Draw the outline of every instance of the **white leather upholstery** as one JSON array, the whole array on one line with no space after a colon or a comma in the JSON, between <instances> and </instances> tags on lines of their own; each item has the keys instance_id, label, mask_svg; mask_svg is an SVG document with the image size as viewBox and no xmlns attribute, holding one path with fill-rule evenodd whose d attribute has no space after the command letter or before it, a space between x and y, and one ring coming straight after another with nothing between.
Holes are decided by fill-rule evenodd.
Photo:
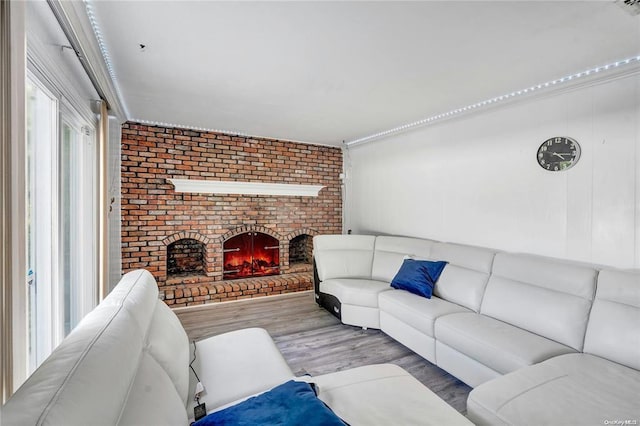
<instances>
[{"instance_id":1,"label":"white leather upholstery","mask_svg":"<svg viewBox=\"0 0 640 426\"><path fill-rule=\"evenodd\" d=\"M434 364L436 363L436 359L435 338L427 335L408 325L404 322L389 314L382 310L379 313L380 329L386 334L416 353Z\"/></svg>"},{"instance_id":2,"label":"white leather upholstery","mask_svg":"<svg viewBox=\"0 0 640 426\"><path fill-rule=\"evenodd\" d=\"M375 236L349 235L320 235L313 238L314 248L314 257L316 260L318 274L321 281L334 278L371 278L371 271L373 259L373 252L375 240Z\"/></svg>"},{"instance_id":3,"label":"white leather upholstery","mask_svg":"<svg viewBox=\"0 0 640 426\"><path fill-rule=\"evenodd\" d=\"M336 296L343 304L349 304L377 308L378 306L378 297L379 293L392 289L389 284L390 283L365 279L355 279L344 278L340 279L330 279L320 282L320 292Z\"/></svg>"},{"instance_id":4,"label":"white leather upholstery","mask_svg":"<svg viewBox=\"0 0 640 426\"><path fill-rule=\"evenodd\" d=\"M472 423L400 367L389 364L382 364L360 367L335 373L313 377L309 380L317 384L319 388L319 396L338 416L351 425L384 426L395 425L472 426Z\"/></svg>"},{"instance_id":5,"label":"white leather upholstery","mask_svg":"<svg viewBox=\"0 0 640 426\"><path fill-rule=\"evenodd\" d=\"M187 425L193 412L193 382L187 387L190 347L185 332L175 314L157 299L158 291L154 278L148 272L140 270L128 273L105 300L82 320L76 328L10 399L2 409L1 422L3 426L42 425ZM337 405L333 408L353 424L390 424L397 420L414 424L469 424L464 418L403 370L394 366L380 366L342 372L319 378L324 397ZM198 342L193 366L205 388L201 396L209 412L263 392L293 378L293 374L267 332L261 329L244 329L204 339ZM361 321L379 321L378 308L347 305ZM411 411L398 411L398 406Z\"/></svg>"},{"instance_id":6,"label":"white leather upholstery","mask_svg":"<svg viewBox=\"0 0 640 426\"><path fill-rule=\"evenodd\" d=\"M640 369L640 271L603 270L599 273L596 297L591 312L585 339L584 352L600 356L635 369Z\"/></svg>"},{"instance_id":7,"label":"white leather upholstery","mask_svg":"<svg viewBox=\"0 0 640 426\"><path fill-rule=\"evenodd\" d=\"M576 353L556 357L539 364L525 368L486 383L476 388L470 393L467 404L468 418L477 425L521 425L525 426L554 425L607 425L616 420L636 422L640 421L640 372L589 354Z\"/></svg>"},{"instance_id":8,"label":"white leather upholstery","mask_svg":"<svg viewBox=\"0 0 640 426\"><path fill-rule=\"evenodd\" d=\"M566 346L492 318L475 313L456 313L439 318L435 327L435 336L437 340L479 362L495 371L504 374L558 355L574 352L572 348ZM439 365L443 360L437 355L437 361ZM465 377L458 377L464 381Z\"/></svg>"},{"instance_id":9,"label":"white leather upholstery","mask_svg":"<svg viewBox=\"0 0 640 426\"><path fill-rule=\"evenodd\" d=\"M405 256L424 258L428 257L430 253L431 247L435 242L431 240L403 237L380 236L375 239L375 248L371 275L373 279L390 283L395 276L403 262Z\"/></svg>"},{"instance_id":10,"label":"white leather upholstery","mask_svg":"<svg viewBox=\"0 0 640 426\"><path fill-rule=\"evenodd\" d=\"M120 420L117 424L126 425L185 425L188 421L184 406L184 402L177 393L164 391L175 386L167 374L163 374L163 368L149 353L145 351L129 394ZM94 424L94 416L86 418L85 424ZM111 396L105 392L96 398L108 398ZM84 397L77 402L85 402Z\"/></svg>"},{"instance_id":11,"label":"white leather upholstery","mask_svg":"<svg viewBox=\"0 0 640 426\"><path fill-rule=\"evenodd\" d=\"M226 333L201 340L196 343L196 361L192 364L206 390L201 396L201 402L205 402L208 410L212 411L219 407L229 403L272 388L295 377L269 335L264 329L251 328Z\"/></svg>"},{"instance_id":12,"label":"white leather upholstery","mask_svg":"<svg viewBox=\"0 0 640 426\"><path fill-rule=\"evenodd\" d=\"M148 271L140 270L128 273L98 307L88 314L52 354L17 391L2 409L2 425L9 425L161 425L188 425L188 413L193 414L193 389L189 390L190 344L178 318L158 297L157 283ZM198 343L198 357L194 366L206 388L202 399L211 410L222 403L266 390L294 376L266 331L259 329L249 329L205 339ZM256 353L261 361L256 362Z\"/></svg>"},{"instance_id":13,"label":"white leather upholstery","mask_svg":"<svg viewBox=\"0 0 640 426\"><path fill-rule=\"evenodd\" d=\"M179 395L184 398L183 403L186 407L189 390L189 370L188 366L190 359L189 341L186 333L178 318L164 302L156 300L156 308L151 323L147 344L147 350L150 356L154 358L162 367L170 377Z\"/></svg>"},{"instance_id":14,"label":"white leather upholstery","mask_svg":"<svg viewBox=\"0 0 640 426\"><path fill-rule=\"evenodd\" d=\"M127 418L120 418L131 401L129 397L131 388L143 386L149 400L162 401L165 410L175 410L179 418L187 419L184 407L185 395L178 394L176 386L157 387L150 384L171 384L171 378L160 365L144 354L145 341L157 304L157 286L151 274L145 271L134 271L124 276L120 283L99 306L89 313L52 354L13 395L3 409L3 425L24 425L28 424L57 425L83 425L88 423L109 425L126 424Z\"/></svg>"},{"instance_id":15,"label":"white leather upholstery","mask_svg":"<svg viewBox=\"0 0 640 426\"><path fill-rule=\"evenodd\" d=\"M347 304L341 304L341 320L344 324L367 328L380 329L380 317L378 307L374 308L370 307Z\"/></svg>"},{"instance_id":16,"label":"white leather upholstery","mask_svg":"<svg viewBox=\"0 0 640 426\"><path fill-rule=\"evenodd\" d=\"M464 382L471 387L475 387L483 383L501 376L502 374L490 368L478 361L452 348L440 341L436 341L436 358L438 366Z\"/></svg>"},{"instance_id":17,"label":"white leather upholstery","mask_svg":"<svg viewBox=\"0 0 640 426\"><path fill-rule=\"evenodd\" d=\"M483 295L492 267L495 251L489 249L449 243L437 243L432 246L430 258L434 260L442 260L448 262L437 282L434 289L434 294L439 297L463 306L477 312L480 308Z\"/></svg>"},{"instance_id":18,"label":"white leather upholstery","mask_svg":"<svg viewBox=\"0 0 640 426\"><path fill-rule=\"evenodd\" d=\"M583 347L585 331L595 289L597 271L592 267L573 264L554 259L530 255L500 253L495 256L492 274L487 285L481 308L481 313L543 336L581 351Z\"/></svg>"},{"instance_id":19,"label":"white leather upholstery","mask_svg":"<svg viewBox=\"0 0 640 426\"><path fill-rule=\"evenodd\" d=\"M453 313L468 312L469 310L461 306L436 297L429 298L419 297L403 290L394 291L384 292L379 295L379 306L380 310L399 319L404 323L429 336L435 337L434 331L436 319L444 315Z\"/></svg>"},{"instance_id":20,"label":"white leather upholstery","mask_svg":"<svg viewBox=\"0 0 640 426\"><path fill-rule=\"evenodd\" d=\"M598 270L595 266L524 254L496 253L488 249L416 239L415 244L424 244L424 252L416 254L410 250L411 243L408 238L377 237L371 275L387 281L406 253L416 257L449 262L436 284L433 298L427 299L395 288L378 293L378 308L373 307L371 288L353 285L348 290L324 287L361 306L343 304L342 319L347 324L375 323L375 314L378 310L380 328L390 336L478 390L469 401L469 413L478 424L604 424L605 420L640 420L640 275L640 271ZM606 393L615 388L615 398L610 398ZM367 288L368 294L355 295L362 288Z\"/></svg>"}]
</instances>

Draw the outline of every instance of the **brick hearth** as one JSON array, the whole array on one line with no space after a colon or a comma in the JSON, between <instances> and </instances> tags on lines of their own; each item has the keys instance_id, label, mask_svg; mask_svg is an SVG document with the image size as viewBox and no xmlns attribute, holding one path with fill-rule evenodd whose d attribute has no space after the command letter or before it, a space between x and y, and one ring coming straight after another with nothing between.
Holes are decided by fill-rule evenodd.
<instances>
[{"instance_id":1,"label":"brick hearth","mask_svg":"<svg viewBox=\"0 0 640 426\"><path fill-rule=\"evenodd\" d=\"M246 299L308 290L313 289L313 272L296 272L281 275L221 281L212 281L211 277L197 276L168 279L160 294L160 298L171 307L176 307L207 303Z\"/></svg>"}]
</instances>

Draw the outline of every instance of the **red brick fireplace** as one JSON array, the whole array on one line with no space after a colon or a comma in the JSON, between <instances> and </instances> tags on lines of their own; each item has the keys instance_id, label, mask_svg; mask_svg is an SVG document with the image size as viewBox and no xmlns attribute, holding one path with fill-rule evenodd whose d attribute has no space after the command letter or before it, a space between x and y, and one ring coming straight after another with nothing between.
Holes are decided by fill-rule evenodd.
<instances>
[{"instance_id":1,"label":"red brick fireplace","mask_svg":"<svg viewBox=\"0 0 640 426\"><path fill-rule=\"evenodd\" d=\"M183 129L151 126L128 122L122 127L122 209L123 272L139 268L149 269L158 281L161 297L169 306L181 306L269 295L312 289L311 262L312 239L314 235L341 232L342 201L339 175L342 171L342 152L338 148ZM317 196L229 195L178 192L167 179L195 179L202 180L320 185L324 186Z\"/></svg>"}]
</instances>

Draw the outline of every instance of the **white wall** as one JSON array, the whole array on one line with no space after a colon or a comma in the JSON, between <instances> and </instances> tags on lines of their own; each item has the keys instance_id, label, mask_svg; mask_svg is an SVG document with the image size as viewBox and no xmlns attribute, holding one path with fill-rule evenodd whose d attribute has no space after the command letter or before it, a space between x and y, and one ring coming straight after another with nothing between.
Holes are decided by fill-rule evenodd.
<instances>
[{"instance_id":1,"label":"white wall","mask_svg":"<svg viewBox=\"0 0 640 426\"><path fill-rule=\"evenodd\" d=\"M636 75L477 113L378 141L349 148L345 162L347 169L345 210L345 229L352 229L354 233L380 233L415 236L578 260L629 268L640 268L640 75ZM554 136L571 136L582 146L582 156L577 165L565 172L550 172L542 169L536 162L536 150L544 140Z\"/></svg>"}]
</instances>

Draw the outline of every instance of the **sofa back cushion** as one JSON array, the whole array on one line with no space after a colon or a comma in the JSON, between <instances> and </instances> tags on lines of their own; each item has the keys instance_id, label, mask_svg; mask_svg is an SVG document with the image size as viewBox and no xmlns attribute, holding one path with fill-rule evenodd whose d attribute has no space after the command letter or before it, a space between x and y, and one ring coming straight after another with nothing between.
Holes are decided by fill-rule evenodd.
<instances>
[{"instance_id":1,"label":"sofa back cushion","mask_svg":"<svg viewBox=\"0 0 640 426\"><path fill-rule=\"evenodd\" d=\"M156 282L148 271L135 271L127 274L110 294L94 310L90 312L16 392L3 408L3 424L51 424L55 425L96 424L112 425L126 424L121 415L128 404L133 389L145 390L148 405L136 407L138 411L151 412L155 410L158 401L165 405L165 410L175 410L178 416L187 422L187 417L182 395L178 394L170 378L162 368L156 368L150 373L139 374L145 353L146 339L157 304L158 291ZM148 381L150 375L165 377ZM156 386L162 382L164 386Z\"/></svg>"},{"instance_id":2,"label":"sofa back cushion","mask_svg":"<svg viewBox=\"0 0 640 426\"><path fill-rule=\"evenodd\" d=\"M182 399L178 393L170 391L174 385L164 369L148 351L144 350L138 369L120 418L118 425L122 426L127 425L188 425L187 412ZM84 424L93 424L93 420Z\"/></svg>"},{"instance_id":3,"label":"sofa back cushion","mask_svg":"<svg viewBox=\"0 0 640 426\"><path fill-rule=\"evenodd\" d=\"M481 313L582 351L587 322L595 292L597 270L590 266L532 255L500 253L495 256L492 274L487 285L481 308Z\"/></svg>"},{"instance_id":4,"label":"sofa back cushion","mask_svg":"<svg viewBox=\"0 0 640 426\"><path fill-rule=\"evenodd\" d=\"M151 324L146 345L147 352L169 376L178 393L183 398L183 404L187 407L189 388L189 375L190 349L188 337L179 319L164 302L157 300L153 318Z\"/></svg>"},{"instance_id":5,"label":"sofa back cushion","mask_svg":"<svg viewBox=\"0 0 640 426\"><path fill-rule=\"evenodd\" d=\"M371 278L371 272L375 240L375 236L355 235L322 235L313 237L314 248L313 253L316 263L319 278L322 281L335 278Z\"/></svg>"},{"instance_id":6,"label":"sofa back cushion","mask_svg":"<svg viewBox=\"0 0 640 426\"><path fill-rule=\"evenodd\" d=\"M390 283L399 270L406 255L407 256L418 258L429 258L431 247L435 242L431 240L405 237L379 236L375 238L375 246L372 270L371 274L373 279Z\"/></svg>"},{"instance_id":7,"label":"sofa back cushion","mask_svg":"<svg viewBox=\"0 0 640 426\"><path fill-rule=\"evenodd\" d=\"M602 357L635 369L640 370L640 271L603 270L598 274L596 295L590 315L584 345L584 352Z\"/></svg>"},{"instance_id":8,"label":"sofa back cushion","mask_svg":"<svg viewBox=\"0 0 640 426\"><path fill-rule=\"evenodd\" d=\"M450 301L478 312L486 285L490 274L495 254L495 250L471 246L449 243L437 243L432 246L430 257L433 260L449 262L438 279L433 293L438 297Z\"/></svg>"}]
</instances>

